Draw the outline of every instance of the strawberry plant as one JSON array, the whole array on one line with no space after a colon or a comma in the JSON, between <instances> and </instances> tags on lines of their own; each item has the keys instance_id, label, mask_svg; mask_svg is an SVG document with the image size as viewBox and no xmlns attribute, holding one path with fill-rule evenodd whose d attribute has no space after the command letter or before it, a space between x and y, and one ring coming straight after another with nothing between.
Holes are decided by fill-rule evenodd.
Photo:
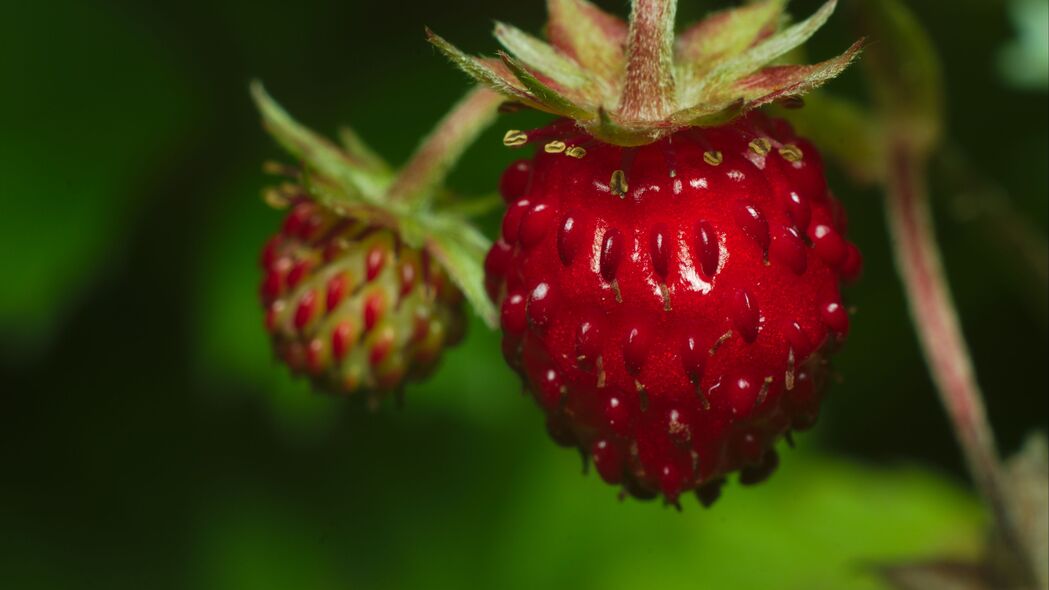
<instances>
[{"instance_id":1,"label":"strawberry plant","mask_svg":"<svg viewBox=\"0 0 1049 590\"><path fill-rule=\"evenodd\" d=\"M703 505L711 505L730 473L747 485L766 479L778 465L775 444L812 425L819 413L832 355L846 342L850 314L840 286L859 277L863 256L848 239L847 214L826 183L821 149L857 180L884 185L892 245L925 356L977 484L995 519L989 578L1006 585L1046 584L1044 556L1037 555L1016 488L1030 489L1030 470L1002 468L943 272L931 226L924 167L942 132L936 59L915 20L894 0L857 2L856 21L872 42L863 59L873 98L868 108L818 94L807 107L803 96L833 79L861 55L862 40L822 63L797 63L798 50L827 20L837 5L831 0L803 21L790 21L784 0L764 0L720 11L675 35L675 0L635 0L626 21L584 0L549 0L546 41L500 22L494 32L503 49L494 57L472 57L429 30L428 39L480 86L445 118L398 173L351 134L340 148L299 126L257 86L254 93L270 131L300 162L271 167L289 179L266 193L270 204L291 207L283 227L264 249L262 298L277 356L326 392L365 393L373 402L432 370L444 347L455 344L463 329L462 299L502 335L502 354L546 416L548 433L560 445L577 448L605 481L638 498L659 498L680 508L679 495L692 490ZM443 179L468 144L492 121L498 104L550 113L550 124L533 130L507 130L503 145L532 152L505 169L498 183L506 211L493 244L472 226ZM889 567L886 575L903 587L922 574L949 583L942 571ZM827 137L851 137L847 148Z\"/></svg>"}]
</instances>

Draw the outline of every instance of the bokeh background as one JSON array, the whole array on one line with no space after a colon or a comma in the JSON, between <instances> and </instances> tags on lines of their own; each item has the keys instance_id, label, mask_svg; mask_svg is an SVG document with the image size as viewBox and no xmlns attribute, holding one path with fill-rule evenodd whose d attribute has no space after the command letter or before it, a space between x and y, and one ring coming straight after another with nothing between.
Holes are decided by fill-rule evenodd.
<instances>
[{"instance_id":1,"label":"bokeh background","mask_svg":"<svg viewBox=\"0 0 1049 590\"><path fill-rule=\"evenodd\" d=\"M917 348L891 262L878 194L832 172L834 185L849 209L853 237L866 255L866 275L847 295L857 309L850 343L836 359L838 375L818 428L802 436L769 483L746 490L733 482L712 511L686 498L681 514L656 502L623 501L594 474L582 475L580 457L549 442L540 415L500 358L497 336L474 320L467 342L447 355L433 380L410 388L403 411L390 404L371 414L359 400L318 396L272 361L257 299L257 251L281 217L261 202L261 161L282 156L260 127L246 87L256 77L299 119L328 134L348 122L391 161L404 161L418 138L468 86L424 41L424 23L472 51L494 50L488 31L493 17L537 31L545 13L540 1L255 1L49 0L5 3L0 29L0 585L7 588L674 588L878 589L871 564L934 555L967 556L978 551L984 521ZM1044 269L1049 187L1047 99L1049 2L1034 0L938 2L911 2L944 58L951 138L934 180L936 216L947 265L1002 448L1011 453L1029 432L1047 425L1047 299ZM453 186L478 193L489 191L513 155L498 145L502 129L538 123L536 116L516 114L486 135L453 177ZM841 50L855 33L841 13L811 46L816 58ZM679 23L726 3L682 0ZM862 76L850 71L833 91L862 97ZM795 14L810 14L817 2L797 0ZM625 13L624 0L599 3Z\"/></svg>"}]
</instances>

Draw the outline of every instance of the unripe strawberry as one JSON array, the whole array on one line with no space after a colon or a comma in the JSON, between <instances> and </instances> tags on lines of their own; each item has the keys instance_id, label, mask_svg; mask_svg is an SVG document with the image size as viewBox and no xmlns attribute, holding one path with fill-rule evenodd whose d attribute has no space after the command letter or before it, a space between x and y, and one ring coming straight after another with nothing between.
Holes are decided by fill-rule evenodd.
<instances>
[{"instance_id":1,"label":"unripe strawberry","mask_svg":"<svg viewBox=\"0 0 1049 590\"><path fill-rule=\"evenodd\" d=\"M433 370L445 349L460 342L465 327L464 293L491 324L495 313L483 293L481 265L487 242L466 220L431 203L453 161L491 120L501 99L487 90L474 90L443 120L401 172L395 172L348 130L343 131L344 146L340 148L300 126L256 85L254 92L268 130L294 155L302 159L302 167L268 164L267 168L292 180L266 190L266 200L273 205L290 207L279 232L266 243L261 256L263 275L260 290L266 325L278 358L295 374L308 377L319 390L340 394L365 393L373 404L389 393L400 391L406 382L423 378Z\"/></svg>"},{"instance_id":2,"label":"unripe strawberry","mask_svg":"<svg viewBox=\"0 0 1049 590\"><path fill-rule=\"evenodd\" d=\"M296 373L307 376L326 391L353 393L359 390L382 393L397 390L407 379L425 377L437 362L444 347L456 344L462 337L464 322L461 293L449 280L444 270L422 251L407 246L390 230L338 217L319 204L303 199L294 205L285 220L281 231L269 240L262 257L264 275L260 293L277 355Z\"/></svg>"}]
</instances>

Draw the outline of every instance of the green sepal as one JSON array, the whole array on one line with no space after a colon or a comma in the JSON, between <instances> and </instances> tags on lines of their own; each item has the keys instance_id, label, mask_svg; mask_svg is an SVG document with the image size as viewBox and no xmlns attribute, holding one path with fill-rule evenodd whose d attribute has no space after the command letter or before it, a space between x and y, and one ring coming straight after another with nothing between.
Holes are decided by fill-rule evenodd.
<instances>
[{"instance_id":1,"label":"green sepal","mask_svg":"<svg viewBox=\"0 0 1049 590\"><path fill-rule=\"evenodd\" d=\"M494 29L494 35L509 53L515 55L519 61L529 67L542 69L549 78L565 89L570 90L584 89L593 83L590 76L572 60L560 54L548 44L508 24L497 22Z\"/></svg>"},{"instance_id":2,"label":"green sepal","mask_svg":"<svg viewBox=\"0 0 1049 590\"><path fill-rule=\"evenodd\" d=\"M547 29L549 44L508 25L497 24L494 32L509 54L500 54L501 63L469 56L428 30L429 39L456 65L483 84L528 107L573 119L596 139L623 146L637 146L653 142L685 126L721 124L786 96L807 93L840 73L860 54L860 42L834 58L810 66L783 63L829 19L838 2L829 0L809 18L787 27L782 13L787 0L767 0L713 14L674 40L672 29L677 0L634 0L629 24L582 0L548 0L550 19Z\"/></svg>"},{"instance_id":3,"label":"green sepal","mask_svg":"<svg viewBox=\"0 0 1049 590\"><path fill-rule=\"evenodd\" d=\"M677 39L675 45L676 60L686 66L679 74L696 69L701 71L722 56L738 54L754 44L766 31L775 30L786 6L786 0L767 0L762 2L753 2L742 6L715 12L702 21L684 31Z\"/></svg>"},{"instance_id":4,"label":"green sepal","mask_svg":"<svg viewBox=\"0 0 1049 590\"><path fill-rule=\"evenodd\" d=\"M625 64L625 57L623 50L627 36L627 27L620 19L603 11L593 4L585 0L547 0L548 16L547 33L553 45L563 54L572 58L584 69L595 73L598 79L605 79L620 73Z\"/></svg>"},{"instance_id":5,"label":"green sepal","mask_svg":"<svg viewBox=\"0 0 1049 590\"><path fill-rule=\"evenodd\" d=\"M338 129L338 135L341 146L361 167L376 174L387 176L393 176L393 171L389 164L369 147L351 127L343 126Z\"/></svg>"},{"instance_id":6,"label":"green sepal","mask_svg":"<svg viewBox=\"0 0 1049 590\"><path fill-rule=\"evenodd\" d=\"M455 65L478 82L515 100L534 108L541 109L542 105L533 99L525 89L523 85L511 75L503 75L485 60L472 57L464 53L430 30L426 29L427 39Z\"/></svg>"},{"instance_id":7,"label":"green sepal","mask_svg":"<svg viewBox=\"0 0 1049 590\"><path fill-rule=\"evenodd\" d=\"M336 197L347 205L363 202L378 205L382 200L381 196L392 180L391 176L374 170L374 160L363 166L352 158L350 154L297 122L274 100L266 92L262 84L256 81L251 84L251 93L263 117L264 125L269 132L289 153L303 161L306 166L337 183L343 191Z\"/></svg>"},{"instance_id":8,"label":"green sepal","mask_svg":"<svg viewBox=\"0 0 1049 590\"><path fill-rule=\"evenodd\" d=\"M773 61L806 42L827 20L836 7L836 0L829 0L815 13L807 19L769 37L732 58L728 59L715 68L696 85L692 91L696 96L686 93L682 100L686 104L704 93L723 86L750 75L757 71L763 66Z\"/></svg>"},{"instance_id":9,"label":"green sepal","mask_svg":"<svg viewBox=\"0 0 1049 590\"><path fill-rule=\"evenodd\" d=\"M483 260L491 243L478 230L458 216L438 213L432 213L426 217L402 218L399 227L400 234L407 243L416 247L423 247L439 262L459 288L478 314L491 329L498 328L498 314L485 290Z\"/></svg>"},{"instance_id":10,"label":"green sepal","mask_svg":"<svg viewBox=\"0 0 1049 590\"><path fill-rule=\"evenodd\" d=\"M549 112L583 121L593 119L592 115L584 108L565 97L539 80L520 62L504 52L499 52L499 57L514 75L537 100L540 104L544 105Z\"/></svg>"}]
</instances>

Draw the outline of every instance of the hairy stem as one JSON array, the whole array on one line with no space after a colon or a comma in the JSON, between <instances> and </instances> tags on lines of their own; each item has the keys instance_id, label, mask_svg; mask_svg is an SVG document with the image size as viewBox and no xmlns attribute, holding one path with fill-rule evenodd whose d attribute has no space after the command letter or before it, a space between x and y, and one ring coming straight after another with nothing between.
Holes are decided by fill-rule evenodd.
<instances>
[{"instance_id":1,"label":"hairy stem","mask_svg":"<svg viewBox=\"0 0 1049 590\"><path fill-rule=\"evenodd\" d=\"M897 267L903 281L910 310L926 360L976 486L991 510L1000 534L1019 560L1024 554L1016 516L1010 509L1004 485L1004 477L992 430L986 414L982 393L977 383L970 354L960 328L958 317L945 276L931 218L924 169L926 164L908 145L902 143L891 148L888 176L887 215Z\"/></svg>"},{"instance_id":2,"label":"hairy stem","mask_svg":"<svg viewBox=\"0 0 1049 590\"><path fill-rule=\"evenodd\" d=\"M472 90L440 121L432 132L424 139L408 162L402 169L389 189L387 197L390 201L401 200L409 204L421 204L432 200L435 188L442 184L452 165L476 139L496 118L498 105L504 100L502 96L490 90L479 87Z\"/></svg>"},{"instance_id":3,"label":"hairy stem","mask_svg":"<svg viewBox=\"0 0 1049 590\"><path fill-rule=\"evenodd\" d=\"M676 7L676 0L634 0L628 36L626 80L618 111L624 118L634 120L658 120L669 114L673 106L674 81L672 61Z\"/></svg>"}]
</instances>

